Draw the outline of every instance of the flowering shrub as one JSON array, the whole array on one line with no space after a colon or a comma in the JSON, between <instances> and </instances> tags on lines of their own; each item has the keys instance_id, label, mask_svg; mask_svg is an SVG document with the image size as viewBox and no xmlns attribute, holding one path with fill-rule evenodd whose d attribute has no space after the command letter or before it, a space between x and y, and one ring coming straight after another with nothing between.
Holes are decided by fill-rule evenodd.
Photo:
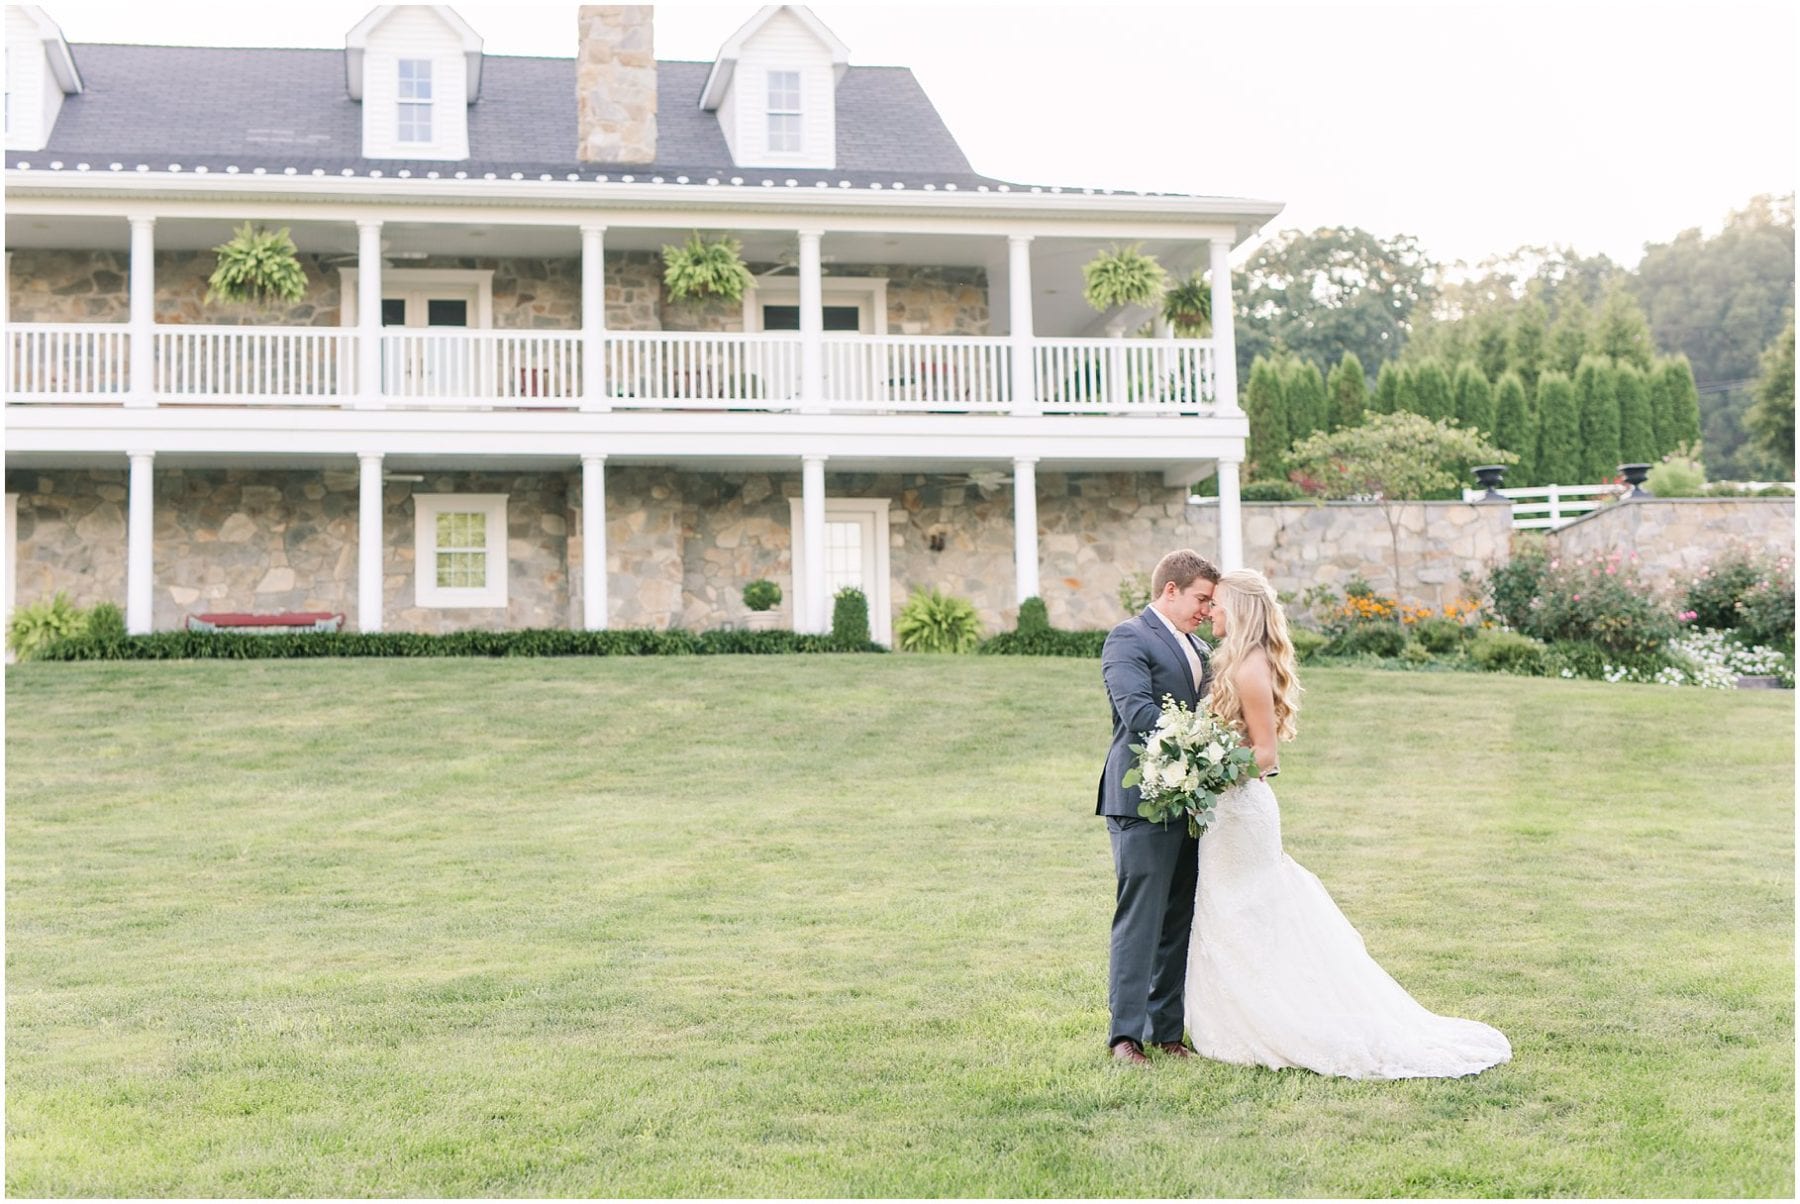
<instances>
[{"instance_id":1,"label":"flowering shrub","mask_svg":"<svg viewBox=\"0 0 1800 1204\"><path fill-rule=\"evenodd\" d=\"M1794 678L1791 658L1780 650L1760 645L1748 647L1731 639L1726 632L1705 629L1670 641L1667 651L1676 663L1654 678L1659 684L1692 685L1707 688L1734 688L1739 676L1779 676L1790 689Z\"/></svg>"},{"instance_id":2,"label":"flowering shrub","mask_svg":"<svg viewBox=\"0 0 1800 1204\"><path fill-rule=\"evenodd\" d=\"M1629 557L1617 552L1547 560L1538 582L1538 590L1509 621L1511 625L1536 638L1553 643L1567 642L1588 643L1615 655L1652 653L1679 630L1673 614L1640 575L1635 552Z\"/></svg>"},{"instance_id":3,"label":"flowering shrub","mask_svg":"<svg viewBox=\"0 0 1800 1204\"><path fill-rule=\"evenodd\" d=\"M1487 592L1494 615L1505 625L1515 630L1524 630L1528 621L1531 602L1541 594L1542 582L1550 560L1544 538L1525 533L1515 536L1512 559L1491 569L1487 584Z\"/></svg>"},{"instance_id":4,"label":"flowering shrub","mask_svg":"<svg viewBox=\"0 0 1800 1204\"><path fill-rule=\"evenodd\" d=\"M1751 642L1782 644L1790 650L1794 647L1796 598L1791 563L1783 558L1770 574L1745 590L1736 603L1737 627L1741 637Z\"/></svg>"},{"instance_id":5,"label":"flowering shrub","mask_svg":"<svg viewBox=\"0 0 1800 1204\"><path fill-rule=\"evenodd\" d=\"M1738 627L1737 602L1752 585L1765 578L1768 568L1757 555L1741 545L1733 545L1697 573L1687 585L1683 610L1694 614L1693 623L1700 628L1728 629Z\"/></svg>"}]
</instances>

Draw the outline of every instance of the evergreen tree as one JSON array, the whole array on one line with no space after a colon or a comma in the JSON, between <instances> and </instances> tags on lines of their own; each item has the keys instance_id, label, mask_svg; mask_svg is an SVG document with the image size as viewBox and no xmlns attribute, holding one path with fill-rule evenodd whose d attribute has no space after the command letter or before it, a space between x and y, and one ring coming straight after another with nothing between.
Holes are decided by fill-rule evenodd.
<instances>
[{"instance_id":1,"label":"evergreen tree","mask_svg":"<svg viewBox=\"0 0 1800 1204\"><path fill-rule=\"evenodd\" d=\"M1411 388L1402 391L1403 404L1401 408L1435 421L1454 416L1454 400L1451 378L1441 362L1432 356L1412 364L1405 381Z\"/></svg>"},{"instance_id":2,"label":"evergreen tree","mask_svg":"<svg viewBox=\"0 0 1800 1204\"><path fill-rule=\"evenodd\" d=\"M1518 372L1510 369L1501 376L1495 391L1493 441L1497 446L1520 456L1519 462L1508 475L1511 485L1529 485L1535 483L1537 436L1523 380Z\"/></svg>"},{"instance_id":3,"label":"evergreen tree","mask_svg":"<svg viewBox=\"0 0 1800 1204\"><path fill-rule=\"evenodd\" d=\"M1288 418L1288 435L1290 444L1318 431L1327 429L1329 422L1329 403L1324 379L1317 367L1309 361L1296 358L1287 364L1284 371L1283 387Z\"/></svg>"},{"instance_id":4,"label":"evergreen tree","mask_svg":"<svg viewBox=\"0 0 1800 1204\"><path fill-rule=\"evenodd\" d=\"M1400 399L1404 389L1405 367L1394 360L1384 360L1379 367L1375 389L1369 405L1369 412L1386 414L1397 412L1400 408Z\"/></svg>"},{"instance_id":5,"label":"evergreen tree","mask_svg":"<svg viewBox=\"0 0 1800 1204\"><path fill-rule=\"evenodd\" d=\"M1361 364L1353 352L1346 351L1337 366L1332 370L1328 382L1328 390L1330 397L1330 418L1329 429L1333 431L1361 425L1368 402L1368 386Z\"/></svg>"},{"instance_id":6,"label":"evergreen tree","mask_svg":"<svg viewBox=\"0 0 1800 1204\"><path fill-rule=\"evenodd\" d=\"M1489 381L1497 379L1507 366L1512 321L1507 311L1497 308L1489 308L1478 312L1474 317L1475 334L1472 358L1485 379Z\"/></svg>"},{"instance_id":7,"label":"evergreen tree","mask_svg":"<svg viewBox=\"0 0 1800 1204\"><path fill-rule=\"evenodd\" d=\"M1620 417L1621 463L1654 463L1657 458L1650 399L1644 373L1632 363L1616 364L1614 379Z\"/></svg>"},{"instance_id":8,"label":"evergreen tree","mask_svg":"<svg viewBox=\"0 0 1800 1204\"><path fill-rule=\"evenodd\" d=\"M1528 393L1534 390L1549 350L1549 323L1547 309L1534 295L1525 299L1516 309L1510 333L1506 358L1508 367L1518 374Z\"/></svg>"},{"instance_id":9,"label":"evergreen tree","mask_svg":"<svg viewBox=\"0 0 1800 1204\"><path fill-rule=\"evenodd\" d=\"M1588 308L1578 295L1573 294L1562 300L1556 320L1549 332L1549 349L1544 366L1572 375L1577 369L1582 356L1587 353L1591 320Z\"/></svg>"},{"instance_id":10,"label":"evergreen tree","mask_svg":"<svg viewBox=\"0 0 1800 1204\"><path fill-rule=\"evenodd\" d=\"M1760 361L1761 371L1755 389L1756 400L1746 414L1746 424L1758 446L1791 476L1794 471L1795 427L1795 325L1791 315L1787 326L1764 351Z\"/></svg>"},{"instance_id":11,"label":"evergreen tree","mask_svg":"<svg viewBox=\"0 0 1800 1204\"><path fill-rule=\"evenodd\" d=\"M1693 373L1688 360L1683 353L1662 361L1662 373L1669 398L1669 433L1672 438L1671 448L1686 445L1691 447L1700 444L1701 432L1698 393Z\"/></svg>"},{"instance_id":12,"label":"evergreen tree","mask_svg":"<svg viewBox=\"0 0 1800 1204\"><path fill-rule=\"evenodd\" d=\"M1251 480L1285 480L1284 454L1291 441L1281 373L1276 363L1259 356L1252 363L1243 403L1250 429L1246 455L1251 464Z\"/></svg>"},{"instance_id":13,"label":"evergreen tree","mask_svg":"<svg viewBox=\"0 0 1800 1204\"><path fill-rule=\"evenodd\" d=\"M1653 459L1657 459L1674 450L1675 400L1672 383L1665 374L1666 358L1659 357L1653 363L1650 371L1645 374L1645 388L1650 414L1653 444L1655 451Z\"/></svg>"},{"instance_id":14,"label":"evergreen tree","mask_svg":"<svg viewBox=\"0 0 1800 1204\"><path fill-rule=\"evenodd\" d=\"M1464 362L1456 371L1453 388L1456 419L1462 425L1491 436L1494 427L1495 411L1491 385L1475 362Z\"/></svg>"},{"instance_id":15,"label":"evergreen tree","mask_svg":"<svg viewBox=\"0 0 1800 1204\"><path fill-rule=\"evenodd\" d=\"M1615 370L1610 358L1591 354L1583 357L1576 374L1575 383L1580 415L1580 483L1598 483L1617 477L1621 446L1619 405L1615 385Z\"/></svg>"},{"instance_id":16,"label":"evergreen tree","mask_svg":"<svg viewBox=\"0 0 1800 1204\"><path fill-rule=\"evenodd\" d=\"M1582 483L1580 415L1575 389L1569 377L1553 368L1540 376L1536 393L1540 422L1538 453L1536 459L1536 483L1566 485Z\"/></svg>"},{"instance_id":17,"label":"evergreen tree","mask_svg":"<svg viewBox=\"0 0 1800 1204\"><path fill-rule=\"evenodd\" d=\"M1615 284L1608 292L1593 332L1589 351L1610 357L1617 364L1630 364L1641 371L1649 369L1654 353L1654 348L1649 323L1637 301L1623 286Z\"/></svg>"}]
</instances>

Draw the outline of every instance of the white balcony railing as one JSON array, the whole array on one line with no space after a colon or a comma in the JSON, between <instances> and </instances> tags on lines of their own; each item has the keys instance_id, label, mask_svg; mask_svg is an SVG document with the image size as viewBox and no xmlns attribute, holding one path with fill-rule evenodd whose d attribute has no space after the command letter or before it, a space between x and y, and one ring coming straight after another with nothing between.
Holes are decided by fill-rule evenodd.
<instances>
[{"instance_id":1,"label":"white balcony railing","mask_svg":"<svg viewBox=\"0 0 1800 1204\"><path fill-rule=\"evenodd\" d=\"M354 393L354 331L312 327L246 327L158 326L154 336L154 394L186 403L256 404L336 404L341 397Z\"/></svg>"},{"instance_id":2,"label":"white balcony railing","mask_svg":"<svg viewBox=\"0 0 1800 1204\"><path fill-rule=\"evenodd\" d=\"M597 338L601 357L593 373L585 371L588 342L580 332L386 328L380 335L376 387L363 395L358 383L359 335L354 328L159 326L151 337L151 379L139 401L237 405L390 405L401 407L796 409L803 393L803 337L794 333L607 332ZM821 339L819 410L845 412L1001 413L1030 402L1047 413L1199 414L1215 405L1213 345L1197 340L1039 339L1032 342L1029 390L1014 378L1012 340L992 337L827 335ZM129 328L112 325L17 324L8 328L8 402L120 403L131 393ZM586 399L583 389L598 377L601 396Z\"/></svg>"},{"instance_id":3,"label":"white balcony railing","mask_svg":"<svg viewBox=\"0 0 1800 1204\"><path fill-rule=\"evenodd\" d=\"M92 324L29 324L11 325L8 330L7 400L78 402L117 404L129 387L129 335L126 326Z\"/></svg>"}]
</instances>

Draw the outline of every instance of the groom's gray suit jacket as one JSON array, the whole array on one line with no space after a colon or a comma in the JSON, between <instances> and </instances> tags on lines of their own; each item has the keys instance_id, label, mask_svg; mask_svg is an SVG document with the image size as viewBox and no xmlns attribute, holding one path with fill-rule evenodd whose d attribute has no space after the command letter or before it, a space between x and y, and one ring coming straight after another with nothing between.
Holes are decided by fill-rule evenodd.
<instances>
[{"instance_id":1,"label":"groom's gray suit jacket","mask_svg":"<svg viewBox=\"0 0 1800 1204\"><path fill-rule=\"evenodd\" d=\"M1140 793L1137 787L1126 788L1121 781L1137 760L1130 746L1156 725L1164 695L1171 695L1195 710L1211 686L1210 648L1198 636L1186 636L1199 655L1202 671L1201 688L1196 692L1189 663L1168 626L1148 608L1139 615L1116 626L1105 641L1102 654L1102 673L1112 707L1113 736L1098 788L1096 815L1139 818Z\"/></svg>"}]
</instances>

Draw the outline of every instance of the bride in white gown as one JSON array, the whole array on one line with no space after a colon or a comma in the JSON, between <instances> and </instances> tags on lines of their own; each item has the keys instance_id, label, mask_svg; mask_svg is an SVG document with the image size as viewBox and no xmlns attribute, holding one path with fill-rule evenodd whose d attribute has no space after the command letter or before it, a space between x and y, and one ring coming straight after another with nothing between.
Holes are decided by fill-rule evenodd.
<instances>
[{"instance_id":1,"label":"bride in white gown","mask_svg":"<svg viewBox=\"0 0 1800 1204\"><path fill-rule=\"evenodd\" d=\"M1213 821L1199 840L1199 872L1185 991L1186 1025L1196 1052L1219 1061L1276 1068L1300 1067L1326 1075L1363 1079L1466 1076L1510 1060L1511 1048L1503 1033L1476 1021L1437 1016L1420 1005L1370 957L1359 934L1339 910L1317 877L1282 852L1278 803L1268 781L1278 772L1278 741L1293 739L1300 692L1285 617L1270 582L1254 571L1233 571L1220 579L1214 597L1215 679L1207 706L1246 733L1265 776L1232 788L1219 799Z\"/></svg>"}]
</instances>

